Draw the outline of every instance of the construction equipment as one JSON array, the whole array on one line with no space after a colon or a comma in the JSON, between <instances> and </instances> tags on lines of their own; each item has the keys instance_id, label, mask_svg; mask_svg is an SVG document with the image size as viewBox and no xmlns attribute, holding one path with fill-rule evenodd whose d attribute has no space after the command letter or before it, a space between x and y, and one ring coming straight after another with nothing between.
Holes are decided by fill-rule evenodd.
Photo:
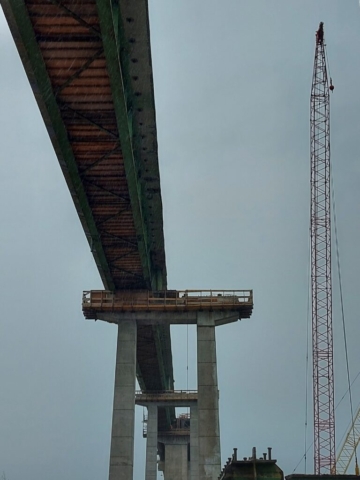
<instances>
[{"instance_id":1,"label":"construction equipment","mask_svg":"<svg viewBox=\"0 0 360 480\"><path fill-rule=\"evenodd\" d=\"M336 463L336 474L346 474L352 459L353 458L360 441L360 406L349 429L346 436L344 441L338 453ZM359 476L359 467L356 460L355 469L355 474Z\"/></svg>"},{"instance_id":2,"label":"construction equipment","mask_svg":"<svg viewBox=\"0 0 360 480\"><path fill-rule=\"evenodd\" d=\"M311 280L312 302L312 332L313 366L314 433L314 466L315 474L321 474L330 473L335 467L334 377L333 371L332 295L331 258L330 185L330 106L329 89L323 21L316 33L315 55L311 94L311 217L310 223L311 245Z\"/></svg>"}]
</instances>

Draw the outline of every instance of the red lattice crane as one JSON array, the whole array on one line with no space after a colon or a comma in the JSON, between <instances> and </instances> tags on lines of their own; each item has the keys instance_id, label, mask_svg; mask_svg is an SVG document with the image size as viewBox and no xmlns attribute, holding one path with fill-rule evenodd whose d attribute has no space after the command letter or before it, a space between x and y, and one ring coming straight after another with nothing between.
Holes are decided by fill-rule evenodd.
<instances>
[{"instance_id":1,"label":"red lattice crane","mask_svg":"<svg viewBox=\"0 0 360 480\"><path fill-rule=\"evenodd\" d=\"M316 33L316 44L311 96L311 222L310 230L311 234L311 278L312 300L312 332L313 366L314 431L314 468L315 474L323 474L332 472L336 462L335 451L334 390L333 359L332 298L331 257L330 179L330 105L329 90L333 90L331 79L329 84L328 79L323 22Z\"/></svg>"}]
</instances>

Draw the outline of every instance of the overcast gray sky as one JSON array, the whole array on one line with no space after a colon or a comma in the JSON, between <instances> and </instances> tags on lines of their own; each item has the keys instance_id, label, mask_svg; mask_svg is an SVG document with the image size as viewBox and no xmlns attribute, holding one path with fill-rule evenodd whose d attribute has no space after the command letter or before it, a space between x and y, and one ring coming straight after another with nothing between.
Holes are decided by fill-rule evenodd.
<instances>
[{"instance_id":1,"label":"overcast gray sky","mask_svg":"<svg viewBox=\"0 0 360 480\"><path fill-rule=\"evenodd\" d=\"M360 370L359 340L360 336L359 308L360 172L360 10L358 0L181 0L150 0L151 35L169 288L254 288L255 308L251 319L217 329L223 463L236 446L241 456L248 456L255 445L261 454L270 445L286 474L291 473L304 453L305 369L308 268L309 157L309 100L314 50L314 34L320 21L324 21L331 72L335 88L331 99L332 153L351 375L353 379ZM81 311L81 291L103 287L5 20L0 10L0 281L1 303L0 332L0 472L5 471L8 480L68 479L95 480L107 478L108 466L116 336L115 326L84 321ZM337 284L334 280L335 382L336 397L339 402L347 387ZM186 326L172 329L176 388L186 388ZM135 480L143 479L145 443L141 436L142 409L138 408ZM337 444L350 421L348 402L344 400L336 412ZM189 388L196 388L194 328L189 328ZM360 402L360 378L354 384L354 406ZM312 429L309 417L308 446L312 440ZM302 463L296 472L305 471Z\"/></svg>"}]
</instances>

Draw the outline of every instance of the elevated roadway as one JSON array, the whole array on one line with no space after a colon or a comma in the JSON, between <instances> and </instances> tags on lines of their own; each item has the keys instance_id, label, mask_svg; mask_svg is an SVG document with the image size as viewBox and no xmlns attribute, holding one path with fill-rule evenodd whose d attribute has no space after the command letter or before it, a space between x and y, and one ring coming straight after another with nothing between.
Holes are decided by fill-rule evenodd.
<instances>
[{"instance_id":1,"label":"elevated roadway","mask_svg":"<svg viewBox=\"0 0 360 480\"><path fill-rule=\"evenodd\" d=\"M166 290L166 272L159 170L147 0L109 2L105 0L1 0L1 4L65 178L105 288L110 291L127 290ZM170 331L170 326L140 325L138 329L137 354L137 377L142 390L155 391L170 390L174 387ZM159 411L159 429L167 428L175 412L169 408Z\"/></svg>"}]
</instances>

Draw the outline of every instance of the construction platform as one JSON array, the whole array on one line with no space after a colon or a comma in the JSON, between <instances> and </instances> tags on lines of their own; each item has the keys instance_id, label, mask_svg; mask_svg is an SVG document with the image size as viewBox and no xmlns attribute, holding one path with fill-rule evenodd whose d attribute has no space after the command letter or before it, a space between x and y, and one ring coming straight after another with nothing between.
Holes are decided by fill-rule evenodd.
<instances>
[{"instance_id":1,"label":"construction platform","mask_svg":"<svg viewBox=\"0 0 360 480\"><path fill-rule=\"evenodd\" d=\"M183 406L187 407L194 403L196 403L198 399L198 395L197 390L174 390L170 391L160 391L158 392L154 391L148 392L136 391L135 396L135 404L138 405L146 406L151 403L155 403L159 406L174 406L179 407Z\"/></svg>"},{"instance_id":2,"label":"construction platform","mask_svg":"<svg viewBox=\"0 0 360 480\"><path fill-rule=\"evenodd\" d=\"M154 292L145 290L119 291L114 292L103 290L84 291L82 305L83 313L86 319L102 319L100 314L117 313L174 312L197 312L201 311L238 312L238 318L250 318L253 308L253 294L252 290L184 290L180 291L172 290L156 291Z\"/></svg>"}]
</instances>

